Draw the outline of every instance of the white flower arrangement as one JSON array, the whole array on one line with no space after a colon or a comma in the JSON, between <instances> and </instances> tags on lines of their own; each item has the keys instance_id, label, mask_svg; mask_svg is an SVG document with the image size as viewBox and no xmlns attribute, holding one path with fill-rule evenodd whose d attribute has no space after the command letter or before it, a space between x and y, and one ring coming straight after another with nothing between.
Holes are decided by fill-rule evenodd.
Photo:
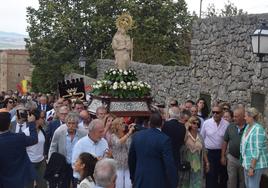
<instances>
[{"instance_id":1,"label":"white flower arrangement","mask_svg":"<svg viewBox=\"0 0 268 188\"><path fill-rule=\"evenodd\" d=\"M138 98L148 96L150 95L151 86L147 83L142 81L138 81L134 70L109 69L111 70L109 70L105 71L105 75L103 80L99 80L94 83L93 86L92 94L95 95L107 95L120 98Z\"/></svg>"}]
</instances>

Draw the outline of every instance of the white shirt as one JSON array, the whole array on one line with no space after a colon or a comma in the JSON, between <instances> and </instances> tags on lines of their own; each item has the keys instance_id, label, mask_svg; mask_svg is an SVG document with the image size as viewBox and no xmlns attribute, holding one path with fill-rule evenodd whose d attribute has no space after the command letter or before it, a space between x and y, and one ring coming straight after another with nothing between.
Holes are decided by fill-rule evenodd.
<instances>
[{"instance_id":1,"label":"white shirt","mask_svg":"<svg viewBox=\"0 0 268 188\"><path fill-rule=\"evenodd\" d=\"M30 146L26 148L27 153L31 161L31 162L36 163L42 161L44 158L44 154L43 156L44 151L45 137L41 130L38 133L38 143L34 145ZM28 128L23 131L24 132L26 136L30 136L29 128Z\"/></svg>"},{"instance_id":2,"label":"white shirt","mask_svg":"<svg viewBox=\"0 0 268 188\"><path fill-rule=\"evenodd\" d=\"M85 126L83 121L81 121L78 125L79 130L80 129L83 129L88 132L89 128L89 125L87 125Z\"/></svg>"},{"instance_id":3,"label":"white shirt","mask_svg":"<svg viewBox=\"0 0 268 188\"><path fill-rule=\"evenodd\" d=\"M225 132L229 124L230 123L223 119L222 118L219 124L218 126L217 124L213 118L209 118L211 119L206 120L203 125L200 133L203 138L205 145L206 148L209 149L221 149L223 142Z\"/></svg>"},{"instance_id":4,"label":"white shirt","mask_svg":"<svg viewBox=\"0 0 268 188\"><path fill-rule=\"evenodd\" d=\"M91 154L96 157L104 157L106 150L109 148L108 145L107 141L103 138L99 141L96 143L92 140L90 139L88 135L79 140L75 145L73 149L72 158L72 164L73 166L75 162L81 153L86 152L90 153ZM74 177L78 178L79 176L79 174L74 172Z\"/></svg>"},{"instance_id":5,"label":"white shirt","mask_svg":"<svg viewBox=\"0 0 268 188\"><path fill-rule=\"evenodd\" d=\"M25 122L22 124L17 123L16 125L16 128L15 133L19 133L20 125L22 125L21 130L22 128L22 132L24 132L26 130L27 126L26 122Z\"/></svg>"},{"instance_id":6,"label":"white shirt","mask_svg":"<svg viewBox=\"0 0 268 188\"><path fill-rule=\"evenodd\" d=\"M108 145L107 141L103 138L99 141L96 143L90 139L88 135L79 140L75 145L73 149L72 162L72 164L74 164L79 155L83 152L87 152L95 156L96 157L102 157L104 156L107 149L109 148Z\"/></svg>"}]
</instances>

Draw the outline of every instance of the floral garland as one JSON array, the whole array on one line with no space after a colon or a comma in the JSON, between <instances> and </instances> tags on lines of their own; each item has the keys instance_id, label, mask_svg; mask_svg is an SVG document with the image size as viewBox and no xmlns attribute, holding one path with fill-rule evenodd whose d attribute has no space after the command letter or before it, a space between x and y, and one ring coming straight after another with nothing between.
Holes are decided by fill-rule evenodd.
<instances>
[{"instance_id":1,"label":"floral garland","mask_svg":"<svg viewBox=\"0 0 268 188\"><path fill-rule=\"evenodd\" d=\"M148 83L142 81L138 81L134 70L111 69L107 71L105 71L105 75L103 80L99 80L93 84L93 88L92 93L94 95L106 95L121 98L138 98L148 96L150 95L151 87Z\"/></svg>"}]
</instances>

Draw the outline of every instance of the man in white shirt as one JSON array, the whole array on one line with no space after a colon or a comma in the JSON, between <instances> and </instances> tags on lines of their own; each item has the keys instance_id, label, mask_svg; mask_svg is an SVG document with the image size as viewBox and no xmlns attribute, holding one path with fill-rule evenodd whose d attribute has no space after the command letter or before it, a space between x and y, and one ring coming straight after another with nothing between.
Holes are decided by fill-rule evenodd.
<instances>
[{"instance_id":1,"label":"man in white shirt","mask_svg":"<svg viewBox=\"0 0 268 188\"><path fill-rule=\"evenodd\" d=\"M213 188L218 187L216 188L226 187L227 185L227 173L226 166L221 165L220 161L221 157L221 148L224 140L223 140L225 132L229 124L229 122L228 122L222 118L223 114L222 106L217 105L212 106L212 111L213 117L205 121L203 125L201 130L201 134L204 140L205 146L208 151L208 156L209 164L205 164L210 166L209 167L209 171L206 176L206 188Z\"/></svg>"},{"instance_id":2,"label":"man in white shirt","mask_svg":"<svg viewBox=\"0 0 268 188\"><path fill-rule=\"evenodd\" d=\"M28 114L26 108L23 106L21 105L17 107L16 114L16 120L11 122L11 124L10 131L14 133L23 133L24 130L28 127L27 122L27 118Z\"/></svg>"},{"instance_id":3,"label":"man in white shirt","mask_svg":"<svg viewBox=\"0 0 268 188\"><path fill-rule=\"evenodd\" d=\"M83 152L87 152L93 155L98 158L102 158L105 156L106 152L108 149L108 145L107 141L103 138L104 130L104 126L102 121L97 119L96 119L91 122L89 127L89 131L88 135L80 139L75 145L73 149L72 160L72 164L74 164L79 155Z\"/></svg>"},{"instance_id":4,"label":"man in white shirt","mask_svg":"<svg viewBox=\"0 0 268 188\"><path fill-rule=\"evenodd\" d=\"M107 141L103 138L104 134L104 126L102 121L98 119L94 119L90 124L89 128L89 132L88 135L80 139L75 145L73 149L72 158L72 164L74 167L75 162L81 153L86 152L90 153L91 154L99 159L105 157L106 153L108 150L108 145ZM79 178L79 174L75 172L74 172L73 176L76 178Z\"/></svg>"}]
</instances>

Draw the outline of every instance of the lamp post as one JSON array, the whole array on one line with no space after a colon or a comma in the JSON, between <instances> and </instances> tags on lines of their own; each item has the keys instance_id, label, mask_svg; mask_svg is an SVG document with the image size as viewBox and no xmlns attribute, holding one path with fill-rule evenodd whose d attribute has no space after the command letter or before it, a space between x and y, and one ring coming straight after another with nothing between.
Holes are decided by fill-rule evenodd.
<instances>
[{"instance_id":1,"label":"lamp post","mask_svg":"<svg viewBox=\"0 0 268 188\"><path fill-rule=\"evenodd\" d=\"M79 58L79 65L82 69L83 68L84 71L83 74L85 77L85 71L86 63L86 59L82 54Z\"/></svg>"},{"instance_id":2,"label":"lamp post","mask_svg":"<svg viewBox=\"0 0 268 188\"><path fill-rule=\"evenodd\" d=\"M259 57L259 61L261 62L263 61L263 57L268 54L268 27L264 21L260 26L261 27L257 28L251 36L251 41L253 52L253 54L255 54Z\"/></svg>"},{"instance_id":3,"label":"lamp post","mask_svg":"<svg viewBox=\"0 0 268 188\"><path fill-rule=\"evenodd\" d=\"M200 0L200 5L199 18L201 18L202 12L202 1L204 0Z\"/></svg>"}]
</instances>

